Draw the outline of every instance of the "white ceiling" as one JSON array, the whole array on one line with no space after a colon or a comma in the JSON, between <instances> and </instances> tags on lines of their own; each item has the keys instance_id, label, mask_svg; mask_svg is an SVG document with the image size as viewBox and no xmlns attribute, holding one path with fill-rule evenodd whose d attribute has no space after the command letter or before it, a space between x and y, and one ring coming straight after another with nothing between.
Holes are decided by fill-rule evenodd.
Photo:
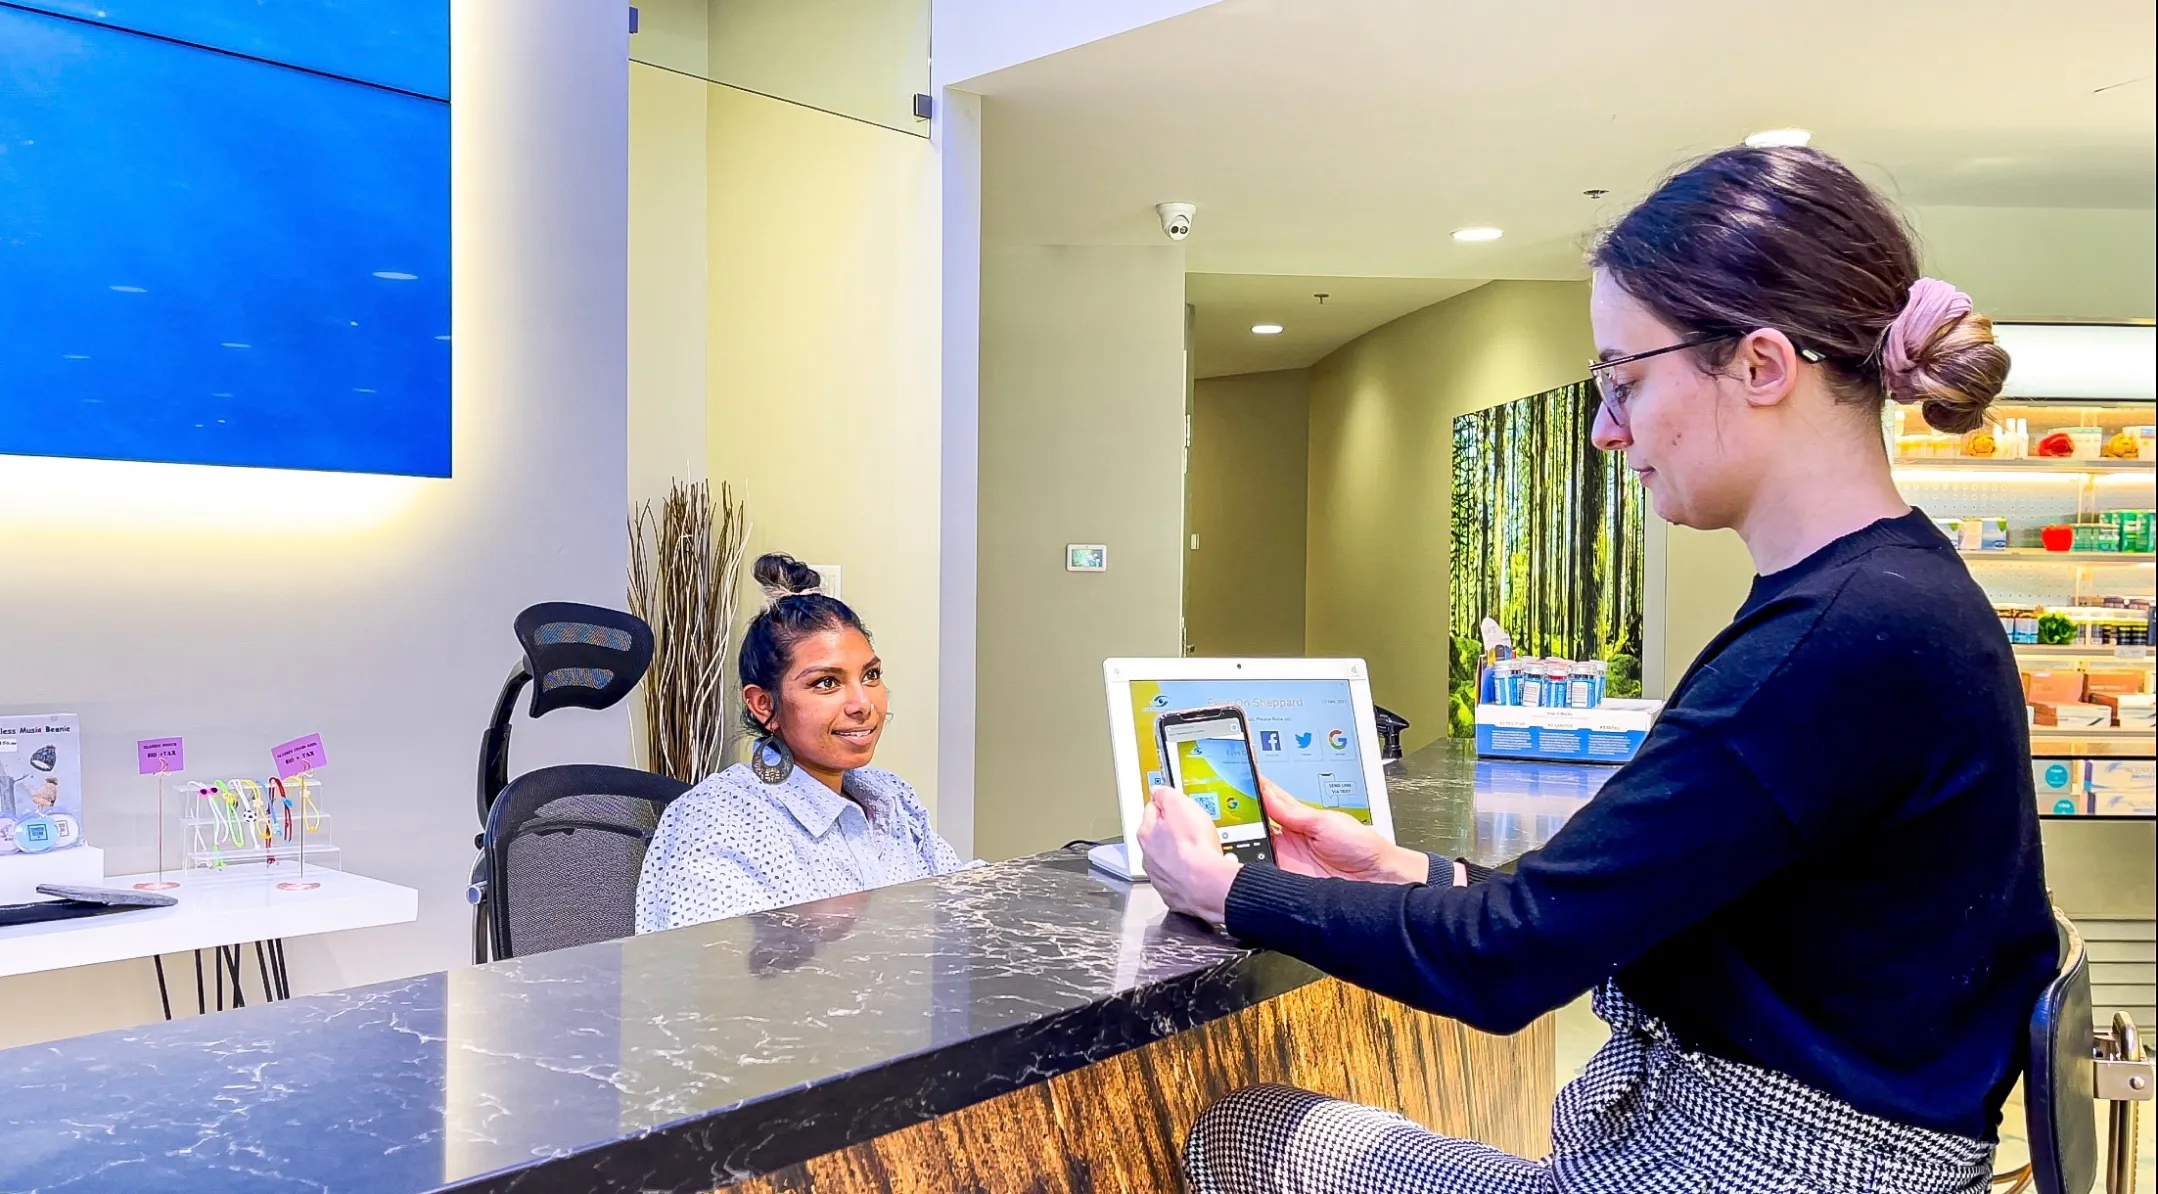
<instances>
[{"instance_id":1,"label":"white ceiling","mask_svg":"<svg viewBox=\"0 0 2158 1194\"><path fill-rule=\"evenodd\" d=\"M1479 280L1192 273L1186 275L1186 300L1194 309L1193 366L1198 378L1306 367L1354 337L1401 316L1474 288ZM1282 333L1256 336L1250 329L1260 323L1281 324ZM1322 292L1328 296L1322 305L1314 296Z\"/></svg>"},{"instance_id":2,"label":"white ceiling","mask_svg":"<svg viewBox=\"0 0 2158 1194\"><path fill-rule=\"evenodd\" d=\"M1677 0L1650 5L1554 0L1475 5L1412 0L1226 0L1185 15L966 82L985 102L984 233L990 241L1057 244L1163 244L1153 204L1174 199L1200 205L1186 260L1194 274L1328 277L1444 279L1577 278L1590 237L1678 163L1763 128L1802 126L1909 205L2151 208L2157 200L2158 8L2146 0L2099 0L2054 6L2019 0L1823 0L1800 7ZM1207 284L1237 309L1310 290L1273 281ZM1488 245L1454 243L1453 228L1497 224L1507 236ZM1209 358L1237 355L1206 341Z\"/></svg>"}]
</instances>

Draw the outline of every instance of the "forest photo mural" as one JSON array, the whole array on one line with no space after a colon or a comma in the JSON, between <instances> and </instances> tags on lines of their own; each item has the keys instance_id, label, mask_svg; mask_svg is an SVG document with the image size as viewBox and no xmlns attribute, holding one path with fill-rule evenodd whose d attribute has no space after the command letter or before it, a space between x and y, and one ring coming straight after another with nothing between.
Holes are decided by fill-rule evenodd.
<instances>
[{"instance_id":1,"label":"forest photo mural","mask_svg":"<svg viewBox=\"0 0 2158 1194\"><path fill-rule=\"evenodd\" d=\"M1606 661L1610 697L1640 696L1642 636L1644 492L1621 455L1603 453L1590 442L1598 401L1593 384L1583 381L1455 418L1451 499L1449 714L1451 736L1472 738L1483 618L1492 617L1509 633L1520 656Z\"/></svg>"}]
</instances>

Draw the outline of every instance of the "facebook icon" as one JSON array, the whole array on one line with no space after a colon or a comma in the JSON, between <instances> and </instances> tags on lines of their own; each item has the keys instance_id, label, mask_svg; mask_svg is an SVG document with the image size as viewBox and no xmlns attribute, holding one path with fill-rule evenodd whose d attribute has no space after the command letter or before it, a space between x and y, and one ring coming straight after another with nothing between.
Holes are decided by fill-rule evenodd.
<instances>
[{"instance_id":1,"label":"facebook icon","mask_svg":"<svg viewBox=\"0 0 2158 1194\"><path fill-rule=\"evenodd\" d=\"M1259 732L1260 747L1263 752L1277 753L1283 750L1282 738L1280 731L1265 730Z\"/></svg>"}]
</instances>

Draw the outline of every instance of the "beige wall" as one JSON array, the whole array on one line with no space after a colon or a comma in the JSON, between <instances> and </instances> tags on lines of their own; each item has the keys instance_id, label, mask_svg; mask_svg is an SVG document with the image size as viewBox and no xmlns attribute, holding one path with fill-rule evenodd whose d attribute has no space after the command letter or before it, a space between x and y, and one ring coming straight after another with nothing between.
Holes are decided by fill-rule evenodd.
<instances>
[{"instance_id":1,"label":"beige wall","mask_svg":"<svg viewBox=\"0 0 2158 1194\"><path fill-rule=\"evenodd\" d=\"M938 671L939 285L938 171L926 139L725 87L706 86L708 145L707 449L711 477L731 482L749 506L752 551L783 550L807 561L842 565L845 598L868 622L887 667L896 717L876 761L906 777L935 811Z\"/></svg>"},{"instance_id":2,"label":"beige wall","mask_svg":"<svg viewBox=\"0 0 2158 1194\"><path fill-rule=\"evenodd\" d=\"M979 550L975 818L976 852L992 859L1120 833L1100 667L1107 656L1175 656L1180 646L1184 399L1183 254L1179 248L987 246L983 256L981 311ZM1109 571L1086 575L1063 570L1066 543L1107 544Z\"/></svg>"},{"instance_id":3,"label":"beige wall","mask_svg":"<svg viewBox=\"0 0 2158 1194\"><path fill-rule=\"evenodd\" d=\"M1664 580L1661 654L1664 662L1662 690L1648 693L1654 697L1668 694L1709 641L1731 621L1750 589L1755 574L1751 557L1743 541L1732 530L1705 531L1665 524L1666 564ZM1644 646L1654 649L1654 637Z\"/></svg>"},{"instance_id":4,"label":"beige wall","mask_svg":"<svg viewBox=\"0 0 2158 1194\"><path fill-rule=\"evenodd\" d=\"M2158 216L2149 210L2030 208L1914 207L1907 212L1920 238L1927 271L1968 291L1979 309L1999 320L2148 320L2158 313Z\"/></svg>"},{"instance_id":5,"label":"beige wall","mask_svg":"<svg viewBox=\"0 0 2158 1194\"><path fill-rule=\"evenodd\" d=\"M1375 700L1411 719L1404 741L1412 750L1446 731L1448 641L1448 569L1451 420L1457 415L1580 380L1594 351L1586 314L1587 288L1583 282L1496 282L1400 318L1335 351L1312 367L1306 647L1313 656L1359 656L1371 663Z\"/></svg>"},{"instance_id":6,"label":"beige wall","mask_svg":"<svg viewBox=\"0 0 2158 1194\"><path fill-rule=\"evenodd\" d=\"M476 826L472 786L479 733L516 650L509 623L521 608L547 598L618 604L625 574L625 27L619 8L562 0L452 6L453 476L439 479L0 457L0 498L10 555L50 566L0 570L0 606L15 626L0 671L0 710L78 712L84 731L85 831L115 875L154 867L153 791L134 769L134 739L182 734L192 774L259 775L270 744L319 730L329 750L324 792L345 869L419 889L417 922L290 941L292 985L302 994L460 965L469 959L468 885ZM0 980L0 1046L143 1023L161 1015L149 962L135 961ZM619 709L563 712L517 729L514 766L625 761L626 723ZM192 1011L187 955L170 958L174 1003Z\"/></svg>"},{"instance_id":7,"label":"beige wall","mask_svg":"<svg viewBox=\"0 0 2158 1194\"><path fill-rule=\"evenodd\" d=\"M694 480L706 476L706 333L709 309L707 173L709 84L697 79L633 62L630 67L629 113L629 486L633 502L663 497L673 479Z\"/></svg>"},{"instance_id":8,"label":"beige wall","mask_svg":"<svg viewBox=\"0 0 2158 1194\"><path fill-rule=\"evenodd\" d=\"M1184 582L1186 641L1199 656L1298 656L1304 654L1309 382L1308 369L1200 379L1195 383L1188 480L1189 520Z\"/></svg>"}]
</instances>

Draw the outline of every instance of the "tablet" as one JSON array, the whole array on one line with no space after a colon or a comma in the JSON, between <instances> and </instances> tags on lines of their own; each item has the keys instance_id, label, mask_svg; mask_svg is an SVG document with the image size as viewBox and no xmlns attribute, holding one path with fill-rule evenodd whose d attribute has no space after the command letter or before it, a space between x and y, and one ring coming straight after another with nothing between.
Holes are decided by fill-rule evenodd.
<instances>
[{"instance_id":1,"label":"tablet","mask_svg":"<svg viewBox=\"0 0 2158 1194\"><path fill-rule=\"evenodd\" d=\"M1166 782L1155 725L1165 712L1232 705L1243 710L1261 775L1307 804L1338 810L1375 827L1389 842L1395 839L1366 664L1356 659L1117 658L1105 661L1104 670L1112 749L1124 842L1133 843L1152 787ZM1089 855L1094 864L1125 878L1145 878L1137 851L1105 846Z\"/></svg>"}]
</instances>

